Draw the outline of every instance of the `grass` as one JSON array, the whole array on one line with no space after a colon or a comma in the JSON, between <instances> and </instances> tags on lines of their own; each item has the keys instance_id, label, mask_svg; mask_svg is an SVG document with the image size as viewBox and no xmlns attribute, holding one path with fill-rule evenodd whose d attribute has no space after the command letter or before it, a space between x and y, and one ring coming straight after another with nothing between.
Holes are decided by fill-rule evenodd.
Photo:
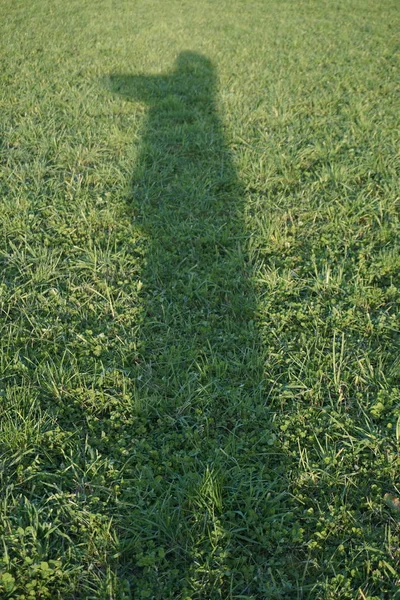
<instances>
[{"instance_id":1,"label":"grass","mask_svg":"<svg viewBox=\"0 0 400 600\"><path fill-rule=\"evenodd\" d=\"M398 6L394 1L350 0L163 1L3 1L1 38L0 187L1 194L0 489L0 592L1 598L254 600L285 599L400 599L399 450L400 439L399 322L399 191Z\"/></svg>"}]
</instances>

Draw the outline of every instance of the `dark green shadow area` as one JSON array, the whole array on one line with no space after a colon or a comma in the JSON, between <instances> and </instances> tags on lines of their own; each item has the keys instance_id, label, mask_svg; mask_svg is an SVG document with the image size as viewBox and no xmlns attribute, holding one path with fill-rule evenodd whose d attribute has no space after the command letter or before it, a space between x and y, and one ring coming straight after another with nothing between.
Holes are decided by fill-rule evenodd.
<instances>
[{"instance_id":1,"label":"dark green shadow area","mask_svg":"<svg viewBox=\"0 0 400 600\"><path fill-rule=\"evenodd\" d=\"M233 164L231 154L224 141L222 126L215 107L216 75L211 62L203 56L188 52L180 55L171 74L163 76L131 76L115 75L111 77L113 89L128 99L145 101L149 107L138 161L133 179L131 203L133 216L149 239L146 264L143 274L146 314L142 335L147 348L143 358L151 372L147 383L158 396L164 399L162 410L174 409L187 414L200 409L205 410L217 401L219 410L230 411L248 403L243 397L258 395L262 377L258 353L259 343L254 326L255 301L245 254L246 236L243 220L244 195Z\"/></svg>"},{"instance_id":2,"label":"dark green shadow area","mask_svg":"<svg viewBox=\"0 0 400 600\"><path fill-rule=\"evenodd\" d=\"M275 490L281 487L279 457L274 451L274 432L263 383L264 353L255 322L256 301L252 281L252 269L246 257L247 235L244 220L245 193L238 178L216 106L217 78L213 64L205 57L188 51L179 55L171 72L165 75L110 75L112 91L131 101L145 102L148 107L129 203L133 218L149 240L142 272L144 314L141 332L139 359L133 374L146 421L143 425L140 450L131 463L131 491L124 496L131 510L115 519L120 528L121 558L121 577L126 577L135 590L149 589L150 597L252 598L255 590L271 591L274 585L265 573L279 555L275 522L281 499Z\"/></svg>"}]
</instances>

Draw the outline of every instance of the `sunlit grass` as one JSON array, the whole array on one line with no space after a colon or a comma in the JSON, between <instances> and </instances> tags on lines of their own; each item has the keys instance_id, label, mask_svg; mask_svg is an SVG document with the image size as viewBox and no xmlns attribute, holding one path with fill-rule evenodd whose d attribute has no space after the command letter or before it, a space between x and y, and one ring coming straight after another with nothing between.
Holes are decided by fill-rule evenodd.
<instances>
[{"instance_id":1,"label":"sunlit grass","mask_svg":"<svg viewBox=\"0 0 400 600\"><path fill-rule=\"evenodd\" d=\"M399 496L399 206L398 3L349 0L195 2L190 1L5 2L1 4L0 189L1 198L0 499L0 596L8 599L49 598L225 600L398 598L400 533L395 501L385 504L384 495Z\"/></svg>"}]
</instances>

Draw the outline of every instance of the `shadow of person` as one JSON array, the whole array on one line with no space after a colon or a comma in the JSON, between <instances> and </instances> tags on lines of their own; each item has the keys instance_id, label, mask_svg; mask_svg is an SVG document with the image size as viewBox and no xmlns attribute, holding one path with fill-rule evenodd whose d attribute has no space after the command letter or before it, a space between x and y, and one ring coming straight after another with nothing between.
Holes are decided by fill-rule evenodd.
<instances>
[{"instance_id":1,"label":"shadow of person","mask_svg":"<svg viewBox=\"0 0 400 600\"><path fill-rule=\"evenodd\" d=\"M111 75L112 89L130 100L144 101L149 106L132 188L131 204L135 218L150 240L145 268L142 275L145 286L147 321L142 332L146 345L145 361L151 366L151 386L164 401L168 399L181 414L194 407L218 401L219 407L229 408L249 378L249 371L254 371L248 358L255 341L253 321L254 300L245 253L246 234L243 217L244 194L236 173L231 154L225 143L222 127L215 105L216 77L213 65L206 57L190 52L183 52L177 59L175 69L169 75Z\"/></svg>"},{"instance_id":2,"label":"shadow of person","mask_svg":"<svg viewBox=\"0 0 400 600\"><path fill-rule=\"evenodd\" d=\"M196 578L194 555L199 552L209 560L210 590L226 567L228 552L223 553L231 524L222 523L222 507L233 513L250 483L248 455L252 437L265 411L262 346L254 324L255 298L251 282L251 268L246 257L247 236L244 220L244 191L237 174L216 107L216 72L210 60L196 53L184 52L179 55L172 73L164 75L110 75L111 89L130 101L143 102L148 106L129 202L133 216L148 240L145 264L142 271L144 316L141 328L140 357L134 375L146 414L144 442L146 449L137 472L137 480L129 500L130 506L142 507L123 527L133 540L145 534L169 551L169 564L175 563L181 581ZM126 549L135 546L125 538ZM262 495L270 488L264 484ZM213 544L222 549L216 553ZM214 532L204 536L205 530Z\"/></svg>"}]
</instances>

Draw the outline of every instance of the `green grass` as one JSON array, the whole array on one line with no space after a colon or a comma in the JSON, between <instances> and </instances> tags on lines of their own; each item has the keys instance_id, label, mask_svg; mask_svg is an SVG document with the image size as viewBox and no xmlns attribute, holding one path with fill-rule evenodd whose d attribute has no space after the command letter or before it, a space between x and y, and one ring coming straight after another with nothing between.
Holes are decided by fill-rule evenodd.
<instances>
[{"instance_id":1,"label":"green grass","mask_svg":"<svg viewBox=\"0 0 400 600\"><path fill-rule=\"evenodd\" d=\"M208 0L2 1L0 127L1 259L0 412L0 598L18 600L33 598L139 600L400 599L400 526L396 503L384 502L385 493L400 497L399 172L399 13L396 1L350 0Z\"/></svg>"}]
</instances>

